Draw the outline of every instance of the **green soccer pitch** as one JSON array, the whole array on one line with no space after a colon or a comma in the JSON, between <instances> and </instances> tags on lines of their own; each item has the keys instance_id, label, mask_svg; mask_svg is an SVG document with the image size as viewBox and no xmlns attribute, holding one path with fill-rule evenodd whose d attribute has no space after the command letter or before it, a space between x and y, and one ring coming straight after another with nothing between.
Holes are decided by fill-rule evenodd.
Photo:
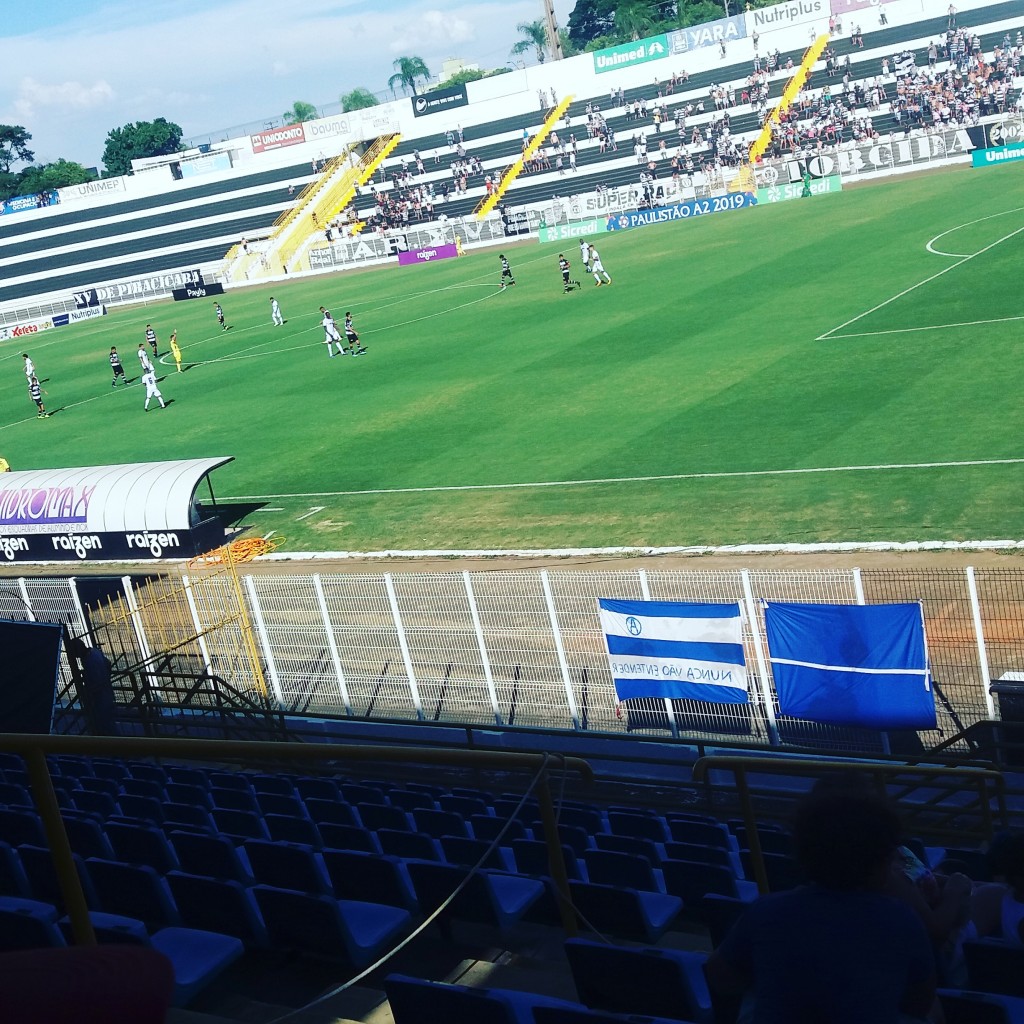
<instances>
[{"instance_id":1,"label":"green soccer pitch","mask_svg":"<svg viewBox=\"0 0 1024 1024\"><path fill-rule=\"evenodd\" d=\"M232 455L237 459L213 477L219 501L230 503L249 535L278 534L292 551L449 550L1024 538L1024 298L1024 169L1013 165L983 170L961 169L851 189L842 193L596 237L613 286L598 288L581 267L577 243L508 246L517 286L500 291L497 247L433 265L346 273L230 292L221 298L231 330L219 331L210 300L142 306L0 345L0 454L21 469ZM170 405L144 412L136 351L148 322L157 330L162 354L176 329L188 369L178 375L168 354L161 357L162 391ZM330 308L340 326L351 309L367 354L327 359L318 306ZM21 352L32 354L52 417L36 420L23 375ZM133 385L111 389L107 355L115 343ZM562 294L558 252L568 255L583 289ZM288 323L271 327L269 296L277 296Z\"/></svg>"}]
</instances>

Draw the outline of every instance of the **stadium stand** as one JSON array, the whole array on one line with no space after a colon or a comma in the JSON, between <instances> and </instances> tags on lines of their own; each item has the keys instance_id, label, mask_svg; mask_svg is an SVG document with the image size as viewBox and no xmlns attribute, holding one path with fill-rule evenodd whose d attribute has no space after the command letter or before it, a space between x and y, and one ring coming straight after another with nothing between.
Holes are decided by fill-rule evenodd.
<instances>
[{"instance_id":1,"label":"stadium stand","mask_svg":"<svg viewBox=\"0 0 1024 1024\"><path fill-rule=\"evenodd\" d=\"M774 104L804 53L793 49L774 54L774 71L764 61L722 64L681 78L620 90L613 105L605 94L578 97L529 170L514 182L499 209L545 208L574 194L630 188L636 206L662 201L668 181L690 179L701 189L721 191L761 127L765 108L756 91L766 85L765 103ZM1006 2L961 12L948 51L946 16L861 32L862 47L847 34L834 38L795 110L776 134L775 152L834 152L856 141L996 118L1017 105L1020 50L1017 35L1024 26L1016 3ZM261 238L294 202L294 192L316 177L307 163L254 172L249 168L206 184L177 183L156 195L77 210L56 206L9 218L0 242L0 266L8 269L0 289L0 304L45 294L68 293L93 284L186 268L218 269L227 250L243 238ZM468 218L488 190L540 126L545 113L536 109L476 124L468 108L462 141L437 133L404 136L371 184L361 189L349 211L324 229L337 239L365 222L364 231ZM985 81L980 92L966 73L953 102L921 105L918 98L935 91L920 78L921 70L938 77L973 62ZM930 109L934 126L923 123Z\"/></svg>"}]
</instances>

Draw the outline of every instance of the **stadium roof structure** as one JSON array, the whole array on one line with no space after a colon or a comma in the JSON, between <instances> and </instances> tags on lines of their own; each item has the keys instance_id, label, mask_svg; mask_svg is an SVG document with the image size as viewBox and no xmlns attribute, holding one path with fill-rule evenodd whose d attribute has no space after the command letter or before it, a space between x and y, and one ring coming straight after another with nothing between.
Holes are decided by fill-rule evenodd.
<instances>
[{"instance_id":1,"label":"stadium roof structure","mask_svg":"<svg viewBox=\"0 0 1024 1024\"><path fill-rule=\"evenodd\" d=\"M102 533L137 531L186 531L198 524L199 512L194 500L197 489L213 470L233 461L233 455L209 458L103 466L9 472L0 476L0 535L25 532L48 533L79 531Z\"/></svg>"}]
</instances>

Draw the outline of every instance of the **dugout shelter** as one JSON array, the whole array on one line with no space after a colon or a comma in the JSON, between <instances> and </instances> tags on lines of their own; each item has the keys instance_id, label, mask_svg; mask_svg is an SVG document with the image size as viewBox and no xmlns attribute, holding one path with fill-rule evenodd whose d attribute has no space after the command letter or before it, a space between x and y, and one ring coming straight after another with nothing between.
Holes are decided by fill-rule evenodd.
<instances>
[{"instance_id":1,"label":"dugout shelter","mask_svg":"<svg viewBox=\"0 0 1024 1024\"><path fill-rule=\"evenodd\" d=\"M145 561L167 558L190 558L223 543L223 524L211 511L215 501L209 474L233 460L233 455L209 458L104 466L9 472L0 479L0 563L52 561L120 560ZM196 493L206 481L210 504L200 504Z\"/></svg>"}]
</instances>

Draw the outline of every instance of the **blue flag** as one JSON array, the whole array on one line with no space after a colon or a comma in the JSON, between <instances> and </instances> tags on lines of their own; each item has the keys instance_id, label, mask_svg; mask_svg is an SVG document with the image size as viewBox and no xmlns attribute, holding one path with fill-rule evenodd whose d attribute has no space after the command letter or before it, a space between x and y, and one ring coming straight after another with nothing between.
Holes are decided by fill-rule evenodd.
<instances>
[{"instance_id":1,"label":"blue flag","mask_svg":"<svg viewBox=\"0 0 1024 1024\"><path fill-rule=\"evenodd\" d=\"M768 603L765 609L767 639L780 710L785 715L824 723L882 729L931 729L936 727L935 707L926 652L922 612L919 604L839 605Z\"/></svg>"},{"instance_id":2,"label":"blue flag","mask_svg":"<svg viewBox=\"0 0 1024 1024\"><path fill-rule=\"evenodd\" d=\"M600 616L608 650L610 670L619 700L643 697L685 698L720 703L744 703L748 702L747 679L742 641L742 619L738 604L692 604L688 603L599 599Z\"/></svg>"}]
</instances>

